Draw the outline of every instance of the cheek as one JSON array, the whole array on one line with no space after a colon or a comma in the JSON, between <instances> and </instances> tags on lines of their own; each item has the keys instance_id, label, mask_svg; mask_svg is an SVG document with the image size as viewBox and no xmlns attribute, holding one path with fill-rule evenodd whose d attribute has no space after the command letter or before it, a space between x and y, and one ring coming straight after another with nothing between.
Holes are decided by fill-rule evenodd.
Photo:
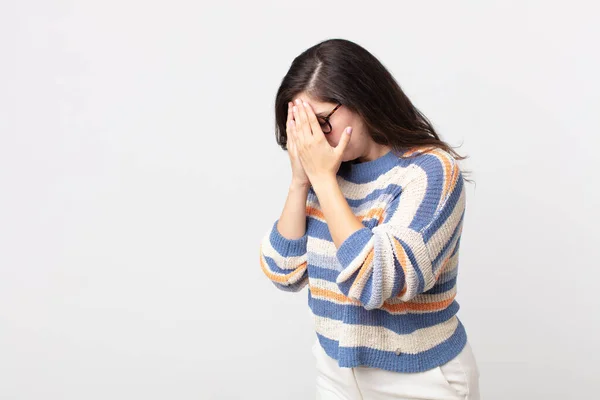
<instances>
[{"instance_id":1,"label":"cheek","mask_svg":"<svg viewBox=\"0 0 600 400\"><path fill-rule=\"evenodd\" d=\"M332 147L337 147L338 144L340 140L341 136L339 133L335 132L334 132L327 135L326 136L327 139L329 143Z\"/></svg>"},{"instance_id":2,"label":"cheek","mask_svg":"<svg viewBox=\"0 0 600 400\"><path fill-rule=\"evenodd\" d=\"M339 140L330 140L329 142L330 146L335 148L336 147L338 146L339 142Z\"/></svg>"},{"instance_id":3,"label":"cheek","mask_svg":"<svg viewBox=\"0 0 600 400\"><path fill-rule=\"evenodd\" d=\"M342 135L336 134L332 135L327 135L326 137L328 142L330 146L334 147L338 147L337 146L340 141ZM348 144L345 150L345 153L348 153L349 151L353 146L352 139Z\"/></svg>"}]
</instances>

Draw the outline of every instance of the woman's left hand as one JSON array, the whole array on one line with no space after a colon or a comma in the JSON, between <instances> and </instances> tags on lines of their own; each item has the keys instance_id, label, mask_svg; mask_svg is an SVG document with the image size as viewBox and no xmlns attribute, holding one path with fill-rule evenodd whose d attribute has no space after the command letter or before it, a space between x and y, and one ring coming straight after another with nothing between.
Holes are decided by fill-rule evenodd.
<instances>
[{"instance_id":1,"label":"woman's left hand","mask_svg":"<svg viewBox=\"0 0 600 400\"><path fill-rule=\"evenodd\" d=\"M347 127L342 135L337 147L330 146L310 105L306 102L296 100L293 109L294 122L295 129L293 129L292 138L295 142L296 148L303 167L309 179L313 184L323 178L335 177L342 161L342 155L350 139L351 128Z\"/></svg>"}]
</instances>

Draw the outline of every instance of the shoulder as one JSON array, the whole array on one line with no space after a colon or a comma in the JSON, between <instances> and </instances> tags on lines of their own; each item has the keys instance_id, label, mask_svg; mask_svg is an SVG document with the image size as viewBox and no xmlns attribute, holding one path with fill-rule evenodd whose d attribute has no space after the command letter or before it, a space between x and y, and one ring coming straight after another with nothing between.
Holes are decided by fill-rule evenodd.
<instances>
[{"instance_id":1,"label":"shoulder","mask_svg":"<svg viewBox=\"0 0 600 400\"><path fill-rule=\"evenodd\" d=\"M400 163L412 166L413 172L413 178L421 177L426 178L428 181L441 179L444 180L450 180L461 175L459 162L450 153L443 149L438 147L427 146L425 147L416 147L405 151L398 156Z\"/></svg>"},{"instance_id":2,"label":"shoulder","mask_svg":"<svg viewBox=\"0 0 600 400\"><path fill-rule=\"evenodd\" d=\"M403 186L402 194L410 196L416 196L419 202L424 202L428 204L436 205L436 208L443 205L451 197L456 200L464 196L464 185L462 173L460 169L459 162L449 152L437 147L420 148L407 150L399 156L399 162L407 166L407 174L402 178Z\"/></svg>"}]
</instances>

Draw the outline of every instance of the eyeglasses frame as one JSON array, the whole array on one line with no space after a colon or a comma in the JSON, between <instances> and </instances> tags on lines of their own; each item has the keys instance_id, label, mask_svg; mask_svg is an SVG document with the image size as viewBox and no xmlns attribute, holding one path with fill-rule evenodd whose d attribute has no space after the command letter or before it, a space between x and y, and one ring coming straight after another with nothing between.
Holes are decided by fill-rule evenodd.
<instances>
[{"instance_id":1,"label":"eyeglasses frame","mask_svg":"<svg viewBox=\"0 0 600 400\"><path fill-rule=\"evenodd\" d=\"M330 122L329 123L329 119L334 112L343 104L339 103L338 104L327 116L323 117L318 117L318 119L322 119L325 120L325 121L329 127L329 130L326 132L322 132L325 134L331 133L332 129L333 129Z\"/></svg>"}]
</instances>

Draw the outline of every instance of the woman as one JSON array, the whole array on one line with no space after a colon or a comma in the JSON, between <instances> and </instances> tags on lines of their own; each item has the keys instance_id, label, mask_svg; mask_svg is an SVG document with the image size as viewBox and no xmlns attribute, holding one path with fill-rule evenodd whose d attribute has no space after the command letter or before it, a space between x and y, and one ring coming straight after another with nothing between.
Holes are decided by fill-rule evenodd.
<instances>
[{"instance_id":1,"label":"woman","mask_svg":"<svg viewBox=\"0 0 600 400\"><path fill-rule=\"evenodd\" d=\"M281 215L263 238L260 248L261 269L277 288L287 291L298 291L308 284L308 302L315 321L316 339L313 347L317 369L317 398L325 399L479 399L479 371L463 325L456 315L459 306L455 299L459 249L465 208L465 180L457 162L463 158L441 140L425 117L415 108L386 68L369 51L350 41L332 38L308 49L294 60L277 93L275 110L277 142L290 156L292 174L288 196Z\"/></svg>"}]
</instances>

